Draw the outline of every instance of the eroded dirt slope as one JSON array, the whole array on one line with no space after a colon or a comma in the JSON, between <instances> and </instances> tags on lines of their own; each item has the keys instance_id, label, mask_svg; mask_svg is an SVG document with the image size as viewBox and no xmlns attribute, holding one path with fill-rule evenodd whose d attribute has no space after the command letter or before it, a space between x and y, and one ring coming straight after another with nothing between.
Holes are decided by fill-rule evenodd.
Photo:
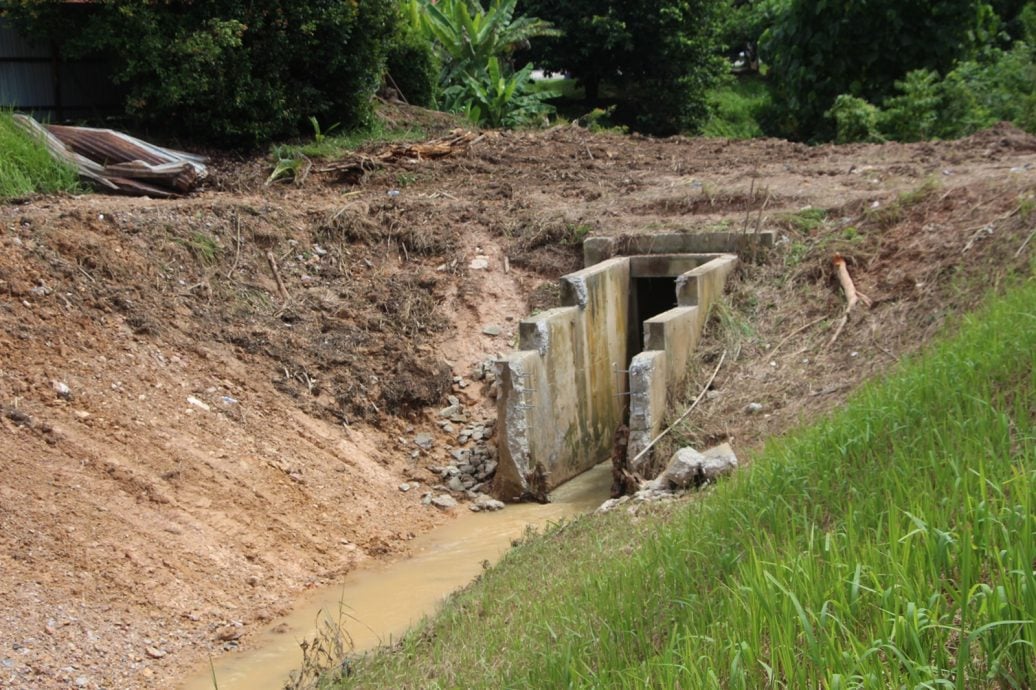
<instances>
[{"instance_id":1,"label":"eroded dirt slope","mask_svg":"<svg viewBox=\"0 0 1036 690\"><path fill-rule=\"evenodd\" d=\"M918 347L953 313L971 306L1006 273L1031 266L1036 140L1005 126L953 143L810 148L779 141L651 140L565 127L538 133L487 134L467 151L438 161L413 161L372 172L356 183L314 173L303 185L263 187L261 165L224 166L211 187L191 198L165 202L97 196L34 199L0 208L0 599L0 685L22 688L169 687L206 654L249 642L249 631L282 613L301 589L339 576L361 561L404 551L411 536L449 517L420 503L420 491L399 492L400 481L430 483L449 446L433 414L452 392L469 408L491 414L484 387L452 385L480 361L510 347L517 322L530 309L554 304L556 276L581 266L579 241L588 234L772 227L782 231L777 248L767 257L748 257L702 351L703 365L727 348L730 361L687 435L699 439L730 438L747 447L839 402L852 387ZM825 344L842 303L827 266L833 251L845 253L861 288L874 302L830 348ZM828 210L823 223L802 223L805 206ZM430 453L412 443L418 431L437 437ZM763 404L763 414L745 416L748 401ZM499 337L482 334L486 325L500 325ZM488 268L469 268L482 255Z\"/></svg>"}]
</instances>

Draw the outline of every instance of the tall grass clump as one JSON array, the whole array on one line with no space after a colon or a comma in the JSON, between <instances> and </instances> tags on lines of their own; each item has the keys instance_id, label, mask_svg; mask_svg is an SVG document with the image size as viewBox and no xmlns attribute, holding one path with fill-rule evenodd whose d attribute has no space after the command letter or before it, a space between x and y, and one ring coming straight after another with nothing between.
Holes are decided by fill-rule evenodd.
<instances>
[{"instance_id":1,"label":"tall grass clump","mask_svg":"<svg viewBox=\"0 0 1036 690\"><path fill-rule=\"evenodd\" d=\"M707 137L738 139L748 139L765 136L760 121L771 102L769 88L764 80L756 77L729 78L730 79L709 93L708 98L710 117L702 127L701 134Z\"/></svg>"},{"instance_id":2,"label":"tall grass clump","mask_svg":"<svg viewBox=\"0 0 1036 690\"><path fill-rule=\"evenodd\" d=\"M392 652L358 664L352 682L368 687L993 688L1036 688L1036 309L1036 281L1029 279L960 324L957 334L902 365L885 380L866 386L831 417L770 443L750 467L661 523L611 515L584 519L523 545ZM639 541L627 535L647 532L655 535Z\"/></svg>"},{"instance_id":3,"label":"tall grass clump","mask_svg":"<svg viewBox=\"0 0 1036 690\"><path fill-rule=\"evenodd\" d=\"M34 139L16 125L9 111L0 111L0 201L23 197L36 193L50 193L62 191L74 191L78 189L78 174L73 168L55 161L42 143Z\"/></svg>"}]
</instances>

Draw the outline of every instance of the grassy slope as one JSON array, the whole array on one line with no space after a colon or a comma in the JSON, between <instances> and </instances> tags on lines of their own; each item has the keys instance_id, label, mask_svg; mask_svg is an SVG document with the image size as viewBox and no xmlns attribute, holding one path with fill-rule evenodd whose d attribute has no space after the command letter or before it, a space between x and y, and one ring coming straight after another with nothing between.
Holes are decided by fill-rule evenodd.
<instances>
[{"instance_id":1,"label":"grassy slope","mask_svg":"<svg viewBox=\"0 0 1036 690\"><path fill-rule=\"evenodd\" d=\"M868 386L832 418L772 443L752 467L668 516L669 509L585 518L526 542L469 589L453 598L441 615L404 640L395 652L359 662L342 687L630 687L739 688L1036 687L1036 578L1033 573L1036 542L1036 283L1031 279L963 324L958 335L896 371L889 380Z\"/></svg>"},{"instance_id":2,"label":"grassy slope","mask_svg":"<svg viewBox=\"0 0 1036 690\"><path fill-rule=\"evenodd\" d=\"M0 202L10 199L23 197L36 193L49 193L61 191L76 191L79 185L76 171L70 167L59 164L52 158L43 145L33 140L16 126L9 112L0 111Z\"/></svg>"}]
</instances>

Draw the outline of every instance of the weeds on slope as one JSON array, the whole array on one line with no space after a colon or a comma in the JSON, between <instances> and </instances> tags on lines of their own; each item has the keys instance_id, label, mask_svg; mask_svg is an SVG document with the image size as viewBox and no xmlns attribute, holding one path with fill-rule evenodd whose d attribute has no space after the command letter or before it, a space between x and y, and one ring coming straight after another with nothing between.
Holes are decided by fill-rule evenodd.
<instances>
[{"instance_id":1,"label":"weeds on slope","mask_svg":"<svg viewBox=\"0 0 1036 690\"><path fill-rule=\"evenodd\" d=\"M692 502L642 545L627 533L651 531L653 522L614 518L581 520L570 532L579 538L551 533L522 547L396 650L361 664L353 681L365 687L481 687L888 688L1026 688L1036 686L1036 314L1036 283L1032 279L962 323L959 334L900 367L887 381L866 386L838 414L771 444L748 470L716 488L707 499Z\"/></svg>"},{"instance_id":2,"label":"weeds on slope","mask_svg":"<svg viewBox=\"0 0 1036 690\"><path fill-rule=\"evenodd\" d=\"M55 161L42 143L34 140L18 127L8 111L0 111L0 201L24 197L35 193L74 192L79 190L78 174L73 168Z\"/></svg>"}]
</instances>

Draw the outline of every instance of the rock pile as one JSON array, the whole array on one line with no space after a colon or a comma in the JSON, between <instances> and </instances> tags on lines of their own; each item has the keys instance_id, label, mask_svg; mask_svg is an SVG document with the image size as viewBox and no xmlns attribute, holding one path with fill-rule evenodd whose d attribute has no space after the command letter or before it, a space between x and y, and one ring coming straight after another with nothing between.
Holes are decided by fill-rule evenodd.
<instances>
[{"instance_id":1,"label":"rock pile","mask_svg":"<svg viewBox=\"0 0 1036 690\"><path fill-rule=\"evenodd\" d=\"M692 448L681 448L673 454L665 470L655 479L643 482L636 493L611 499L603 503L598 509L597 513L604 513L626 503L632 503L629 509L634 514L641 503L672 500L691 489L715 482L720 477L732 473L738 466L737 457L728 443L723 443L700 453Z\"/></svg>"},{"instance_id":2,"label":"rock pile","mask_svg":"<svg viewBox=\"0 0 1036 690\"><path fill-rule=\"evenodd\" d=\"M495 419L472 408L466 407L457 396L451 395L447 397L447 405L438 412L437 424L442 432L450 437L452 441L443 446L435 444L430 433L417 434L412 442L425 452L441 453L447 464L428 468L435 476L431 489L422 496L423 502L445 509L451 508L448 501L438 501L442 497L452 498L461 497L470 501L469 508L475 512L501 510L505 505L485 494L490 489L497 466L497 449L491 441L495 428ZM485 380L487 375L492 375L493 368L489 359L488 373L479 365L479 380ZM464 388L468 382L454 380L457 388Z\"/></svg>"}]
</instances>

